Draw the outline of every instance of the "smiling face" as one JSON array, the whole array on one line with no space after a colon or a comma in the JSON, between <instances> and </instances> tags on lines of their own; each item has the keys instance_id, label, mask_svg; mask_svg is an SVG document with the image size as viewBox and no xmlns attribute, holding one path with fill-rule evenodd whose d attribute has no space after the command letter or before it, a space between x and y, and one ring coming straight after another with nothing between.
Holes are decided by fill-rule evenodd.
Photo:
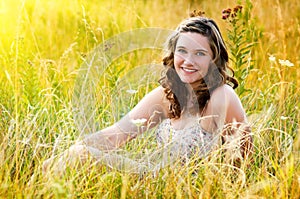
<instances>
[{"instance_id":1,"label":"smiling face","mask_svg":"<svg viewBox=\"0 0 300 199\"><path fill-rule=\"evenodd\" d=\"M204 77L207 73L209 66L213 56L213 53L210 47L207 37L204 36L198 33L190 32L186 32L184 33L180 33L179 37L177 41L175 50L174 55L174 63L175 69L182 82L191 84L192 87L199 80Z\"/></svg>"}]
</instances>

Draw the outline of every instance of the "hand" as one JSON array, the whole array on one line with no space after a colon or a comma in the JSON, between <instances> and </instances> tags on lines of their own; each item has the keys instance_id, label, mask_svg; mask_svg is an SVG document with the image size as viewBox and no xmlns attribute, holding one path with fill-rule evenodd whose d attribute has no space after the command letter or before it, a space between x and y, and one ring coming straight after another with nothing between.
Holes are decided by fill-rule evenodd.
<instances>
[{"instance_id":1,"label":"hand","mask_svg":"<svg viewBox=\"0 0 300 199\"><path fill-rule=\"evenodd\" d=\"M72 145L69 149L68 149L61 154L62 155L52 157L43 162L43 166L42 164L43 175L47 175L51 174L58 175L63 175L65 172L67 167L73 168L74 169L85 164L89 158L91 156L90 155L86 146L80 143Z\"/></svg>"},{"instance_id":2,"label":"hand","mask_svg":"<svg viewBox=\"0 0 300 199\"><path fill-rule=\"evenodd\" d=\"M230 124L226 125L226 127L223 131L222 135L222 139L224 146L226 157L226 159L233 163L234 166L236 166L240 167L243 160L248 160L247 162L252 161L253 147L253 139L251 134L251 130L249 126L249 125L242 123L233 123L235 124Z\"/></svg>"}]
</instances>

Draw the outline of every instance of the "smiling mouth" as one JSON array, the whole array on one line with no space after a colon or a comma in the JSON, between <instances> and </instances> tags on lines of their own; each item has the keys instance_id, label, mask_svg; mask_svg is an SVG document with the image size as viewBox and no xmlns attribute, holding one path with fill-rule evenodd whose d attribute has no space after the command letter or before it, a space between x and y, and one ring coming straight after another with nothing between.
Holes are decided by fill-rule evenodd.
<instances>
[{"instance_id":1,"label":"smiling mouth","mask_svg":"<svg viewBox=\"0 0 300 199\"><path fill-rule=\"evenodd\" d=\"M197 72L199 70L193 69L191 69L182 67L182 70L189 73Z\"/></svg>"}]
</instances>

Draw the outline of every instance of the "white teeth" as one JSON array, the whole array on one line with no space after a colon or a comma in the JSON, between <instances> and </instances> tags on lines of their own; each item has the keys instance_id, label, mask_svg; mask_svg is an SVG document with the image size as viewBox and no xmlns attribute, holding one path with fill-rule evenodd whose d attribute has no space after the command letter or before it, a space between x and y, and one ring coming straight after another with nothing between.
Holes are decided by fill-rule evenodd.
<instances>
[{"instance_id":1,"label":"white teeth","mask_svg":"<svg viewBox=\"0 0 300 199\"><path fill-rule=\"evenodd\" d=\"M184 71L189 72L195 72L198 71L194 69L182 68Z\"/></svg>"}]
</instances>

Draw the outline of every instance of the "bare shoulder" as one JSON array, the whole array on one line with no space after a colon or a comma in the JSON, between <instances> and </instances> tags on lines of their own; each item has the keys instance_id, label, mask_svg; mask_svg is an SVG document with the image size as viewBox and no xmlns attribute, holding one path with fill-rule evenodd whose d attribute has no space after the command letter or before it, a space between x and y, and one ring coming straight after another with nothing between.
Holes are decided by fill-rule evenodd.
<instances>
[{"instance_id":1,"label":"bare shoulder","mask_svg":"<svg viewBox=\"0 0 300 199\"><path fill-rule=\"evenodd\" d=\"M158 86L158 87L154 89L145 96L142 100L142 101L146 101L146 103L151 103L153 105L159 105L164 107L168 107L168 102L165 97L165 95L164 88L162 86Z\"/></svg>"},{"instance_id":2,"label":"bare shoulder","mask_svg":"<svg viewBox=\"0 0 300 199\"><path fill-rule=\"evenodd\" d=\"M226 85L222 85L214 90L211 94L210 100L209 104L214 107L218 108L227 106L228 104L228 97L233 94L230 93L232 92L230 87Z\"/></svg>"},{"instance_id":3,"label":"bare shoulder","mask_svg":"<svg viewBox=\"0 0 300 199\"><path fill-rule=\"evenodd\" d=\"M229 103L233 100L239 100L239 98L238 96L232 87L226 84L223 85L215 89L211 95L211 99L215 104L216 105L218 104L229 105Z\"/></svg>"},{"instance_id":4,"label":"bare shoulder","mask_svg":"<svg viewBox=\"0 0 300 199\"><path fill-rule=\"evenodd\" d=\"M166 99L165 90L162 86L158 86L158 87L151 91L149 94L153 100L152 101L152 105L160 107L160 111L162 111L164 116L166 116L168 111L169 103L170 102Z\"/></svg>"},{"instance_id":5,"label":"bare shoulder","mask_svg":"<svg viewBox=\"0 0 300 199\"><path fill-rule=\"evenodd\" d=\"M142 115L147 118L151 116L154 112L158 112L162 113L160 115L164 117L165 116L166 116L168 108L168 102L165 98L164 88L160 86L157 87L150 92L144 96L144 97L135 107L131 112L131 115L135 117L141 117L141 115Z\"/></svg>"},{"instance_id":6,"label":"bare shoulder","mask_svg":"<svg viewBox=\"0 0 300 199\"><path fill-rule=\"evenodd\" d=\"M232 97L236 96L236 94L233 88L230 86L226 84L225 84L221 86L220 86L213 91L212 96L213 97L222 97L223 95L223 98L226 94L227 97L232 96Z\"/></svg>"},{"instance_id":7,"label":"bare shoulder","mask_svg":"<svg viewBox=\"0 0 300 199\"><path fill-rule=\"evenodd\" d=\"M164 96L164 88L161 86L159 86L157 87L147 94L146 96L148 95L157 96L155 97L160 97L160 98Z\"/></svg>"},{"instance_id":8,"label":"bare shoulder","mask_svg":"<svg viewBox=\"0 0 300 199\"><path fill-rule=\"evenodd\" d=\"M243 121L246 119L245 112L239 97L238 96L232 87L226 84L223 85L215 89L211 96L211 102L213 106L217 109L220 109L225 111L225 117L226 122L239 121Z\"/></svg>"}]
</instances>

